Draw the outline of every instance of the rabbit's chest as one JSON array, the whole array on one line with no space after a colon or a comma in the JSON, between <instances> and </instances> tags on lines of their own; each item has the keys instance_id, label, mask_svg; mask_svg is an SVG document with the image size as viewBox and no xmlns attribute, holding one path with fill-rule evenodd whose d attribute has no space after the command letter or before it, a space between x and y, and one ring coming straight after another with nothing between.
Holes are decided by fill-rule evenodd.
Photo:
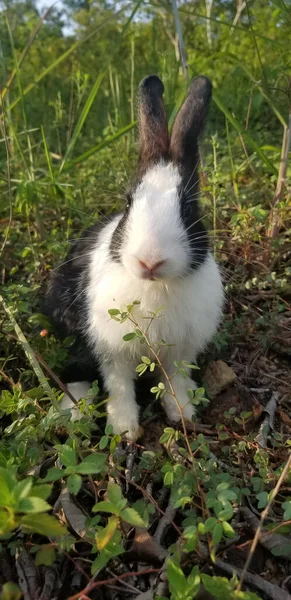
<instances>
[{"instance_id":1,"label":"rabbit's chest","mask_svg":"<svg viewBox=\"0 0 291 600\"><path fill-rule=\"evenodd\" d=\"M195 303L193 296L193 290L183 282L179 282L175 285L168 286L159 282L146 282L143 286L138 282L124 278L124 273L119 277L110 274L96 284L94 291L90 298L88 331L90 338L96 349L97 353L104 353L121 352L140 361L141 355L151 354L145 343L141 345L138 338L125 342L123 338L126 334L134 332L138 328L147 333L148 340L155 349L162 343L173 344L173 351L169 350L169 346L164 346L161 351L161 356L170 352L178 359L195 357L198 350L201 336L201 326L203 319L203 302ZM134 306L131 316L121 323L111 317L108 311L113 308L123 311L136 300L140 303Z\"/></svg>"}]
</instances>

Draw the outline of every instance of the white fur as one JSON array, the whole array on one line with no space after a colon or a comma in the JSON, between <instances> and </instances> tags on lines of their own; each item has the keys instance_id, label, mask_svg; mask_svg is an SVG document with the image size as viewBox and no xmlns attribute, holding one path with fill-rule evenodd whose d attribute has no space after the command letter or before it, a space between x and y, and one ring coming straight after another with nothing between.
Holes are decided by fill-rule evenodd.
<instances>
[{"instance_id":1,"label":"white fur","mask_svg":"<svg viewBox=\"0 0 291 600\"><path fill-rule=\"evenodd\" d=\"M88 314L88 338L98 357L109 398L107 405L108 423L112 423L115 434L127 431L128 439L137 439L139 429L138 412L134 390L135 368L143 355L151 356L149 349L138 341L124 342L122 337L136 327L128 320L121 324L110 318L107 310L113 308L124 309L135 300L141 301L139 305L134 307L134 317L143 329L147 328L149 321L145 317L163 307L151 324L149 331L150 342L157 346L162 339L174 347L163 347L160 357L166 372L171 376L175 371L174 360L195 361L199 352L203 350L217 329L223 305L223 291L219 270L210 252L206 260L195 272L189 269L189 247L181 218L177 188L180 183L179 170L172 165L162 163L148 172L135 192L122 242L121 252L122 262L112 262L109 248L112 234L122 216L116 216L102 231L92 252L90 262L89 286L87 292ZM190 419L194 411L187 394L187 389L196 387L192 381L176 375L172 380L178 401L183 410L185 418ZM163 402L169 418L177 422L181 416L172 395L165 394ZM145 279L139 260L145 263L165 262L155 271L155 280ZM162 373L159 381L163 381Z\"/></svg>"}]
</instances>

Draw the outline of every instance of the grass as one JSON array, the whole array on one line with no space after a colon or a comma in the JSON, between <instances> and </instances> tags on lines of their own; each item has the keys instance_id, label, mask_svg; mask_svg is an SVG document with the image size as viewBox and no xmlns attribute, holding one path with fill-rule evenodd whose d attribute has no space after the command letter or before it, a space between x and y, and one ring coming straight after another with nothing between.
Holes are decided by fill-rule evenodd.
<instances>
[{"instance_id":1,"label":"grass","mask_svg":"<svg viewBox=\"0 0 291 600\"><path fill-rule=\"evenodd\" d=\"M190 74L204 73L214 81L214 97L209 124L202 147L202 201L215 252L223 271L228 301L224 321L212 346L199 362L200 389L192 400L198 405L199 419L193 430L169 428L156 397L164 392L157 387L142 413L146 434L139 444L125 445L105 424L105 403L95 382L90 393L94 403L81 402L82 421L72 423L58 408L63 386L58 385L58 375L74 340L60 341L38 306L47 273L64 259L69 243L103 214L108 215L124 206L124 195L136 163L134 92L141 77L155 70L164 79L170 125L185 95L185 77L176 58L175 24L169 5L132 3L118 11L74 11L78 32L69 39L60 35L54 8L41 19L24 4L19 9L15 3L0 13L1 61L1 129L0 152L1 259L0 400L2 438L0 444L0 520L1 556L9 566L0 591L1 600L24 597L24 586L16 572L29 560L32 585L42 589L51 565L55 565L54 586L59 598L112 597L110 586L118 587L120 598L131 598L150 588L153 598L193 599L203 587L215 598L250 600L284 595L285 568L289 568L291 507L290 486L290 304L291 288L289 150L290 81L288 44L291 14L288 5L280 0L263 6L248 5L238 20L227 3L216 2L206 15L203 4L181 4L179 12ZM236 383L206 404L208 367L219 358L227 362L237 374ZM261 421L265 423L263 447L257 440ZM270 416L268 402L276 393L275 414ZM257 532L244 524L258 518ZM229 565L236 564L237 576L230 579ZM61 579L60 563L68 570L66 580ZM140 372L151 367L141 359ZM73 574L80 572L76 586Z\"/></svg>"}]
</instances>

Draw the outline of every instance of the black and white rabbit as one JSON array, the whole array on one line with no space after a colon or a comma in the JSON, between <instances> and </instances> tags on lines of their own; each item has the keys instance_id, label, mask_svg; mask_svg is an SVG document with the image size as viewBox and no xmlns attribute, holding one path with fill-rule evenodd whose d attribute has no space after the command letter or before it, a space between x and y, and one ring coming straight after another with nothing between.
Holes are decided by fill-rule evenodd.
<instances>
[{"instance_id":1,"label":"black and white rabbit","mask_svg":"<svg viewBox=\"0 0 291 600\"><path fill-rule=\"evenodd\" d=\"M163 347L160 357L166 372L171 376L175 371L174 360L193 362L215 333L221 316L223 304L223 288L218 267L209 248L207 235L201 220L198 203L199 181L198 171L199 155L198 140L203 128L210 99L212 86L207 78L200 76L192 81L188 94L177 116L170 137L162 98L164 86L157 76L149 76L141 82L138 95L139 151L137 178L128 196L128 202L124 212L114 216L107 224L92 226L71 250L65 263L51 275L46 296L46 312L66 334L77 334L83 339L88 357L95 359L101 374L109 399L107 403L108 423L112 424L114 433L126 432L127 439L136 440L139 435L139 411L135 396L136 365L140 362L141 354L151 354L137 339L126 343L122 336L135 327L128 321L118 324L108 316L108 309L115 308L122 309L137 299L141 303L134 308L135 319L143 326L148 322L143 318L163 306L162 310L150 326L150 337L152 345L165 339L171 345ZM172 380L176 396L186 419L191 419L195 410L189 400L187 389L196 387L194 382L177 374ZM170 420L176 423L181 417L173 396L166 393L163 399L164 408ZM90 384L75 381L68 387L77 400L86 395ZM62 407L74 406L68 397L63 397ZM158 380L164 381L161 372Z\"/></svg>"}]
</instances>

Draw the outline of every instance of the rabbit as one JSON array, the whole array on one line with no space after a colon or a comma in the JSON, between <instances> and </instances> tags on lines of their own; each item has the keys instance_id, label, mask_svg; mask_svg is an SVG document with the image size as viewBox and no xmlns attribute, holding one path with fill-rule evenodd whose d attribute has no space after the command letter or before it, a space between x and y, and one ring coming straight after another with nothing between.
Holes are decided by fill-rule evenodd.
<instances>
[{"instance_id":1,"label":"rabbit","mask_svg":"<svg viewBox=\"0 0 291 600\"><path fill-rule=\"evenodd\" d=\"M50 275L46 297L46 313L65 334L79 335L84 346L84 362L93 360L101 375L107 396L107 423L112 425L113 432L134 441L141 435L138 406L135 393L136 367L144 354L151 358L151 351L137 339L125 343L123 336L136 328L128 319L120 324L109 317L108 310L114 308L123 309L134 301L139 301L132 311L141 328L147 326L146 316L163 307L149 328L150 344L158 344L165 339L168 345L162 345L159 356L166 373L171 377L177 371L173 360L193 362L215 334L222 315L224 298L223 286L219 268L210 250L207 233L201 219L198 200L199 188L199 139L203 129L211 96L212 84L205 76L196 77L191 83L185 100L176 117L170 137L163 101L164 85L156 75L150 75L140 82L138 97L139 149L137 176L127 196L127 204L123 213L112 216L108 221L91 227L70 251L64 264ZM195 390L197 386L190 376L190 369L186 369L189 379L176 373L171 381L185 420L191 420L195 411L187 393L188 388ZM174 397L167 391L161 400L170 422L177 423L181 416ZM84 397L90 387L89 383L74 380L68 387L76 400ZM61 408L74 407L71 401L66 395L61 402ZM157 375L168 390L167 382L161 372Z\"/></svg>"}]
</instances>

